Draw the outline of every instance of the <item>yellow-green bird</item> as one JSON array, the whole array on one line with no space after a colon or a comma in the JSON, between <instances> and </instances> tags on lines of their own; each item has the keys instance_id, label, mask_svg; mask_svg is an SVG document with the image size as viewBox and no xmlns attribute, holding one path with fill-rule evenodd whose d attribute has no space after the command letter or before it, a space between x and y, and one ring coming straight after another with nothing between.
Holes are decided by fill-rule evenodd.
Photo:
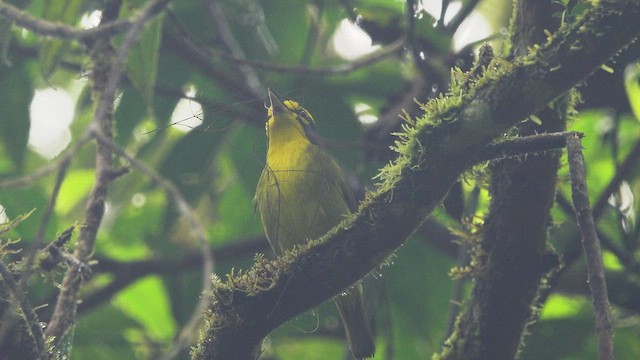
<instances>
[{"instance_id":1,"label":"yellow-green bird","mask_svg":"<svg viewBox=\"0 0 640 360\"><path fill-rule=\"evenodd\" d=\"M315 130L315 122L310 113L293 100L280 100L270 89L268 93L270 102L266 127L268 145L266 164L257 185L255 201L259 210L266 235L276 254L280 255L295 245L320 237L344 219L347 214L354 210L356 205L352 192L349 188L342 170L336 162L324 149ZM350 349L357 360L373 356L374 352L374 342L363 307L361 283L357 283L333 299L342 319Z\"/></svg>"}]
</instances>

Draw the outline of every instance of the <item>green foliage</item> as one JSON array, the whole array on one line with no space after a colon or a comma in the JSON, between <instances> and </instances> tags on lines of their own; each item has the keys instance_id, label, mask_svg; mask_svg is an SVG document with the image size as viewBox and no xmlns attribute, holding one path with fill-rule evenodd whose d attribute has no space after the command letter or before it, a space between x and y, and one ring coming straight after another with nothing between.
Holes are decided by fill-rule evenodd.
<instances>
[{"instance_id":1,"label":"green foliage","mask_svg":"<svg viewBox=\"0 0 640 360\"><path fill-rule=\"evenodd\" d=\"M48 1L44 2L44 6L42 14L42 18L53 22L58 22L66 24L74 24L78 22L81 8L83 0L62 0L60 1ZM70 43L66 41L55 39L47 39L42 42L40 49L40 67L44 78L51 76L61 60L63 55L70 49Z\"/></svg>"},{"instance_id":2,"label":"green foliage","mask_svg":"<svg viewBox=\"0 0 640 360\"><path fill-rule=\"evenodd\" d=\"M636 118L640 122L640 62L634 62L636 63L630 64L626 67L624 75L625 79L625 87L630 104L634 114Z\"/></svg>"},{"instance_id":3,"label":"green foliage","mask_svg":"<svg viewBox=\"0 0 640 360\"><path fill-rule=\"evenodd\" d=\"M127 63L127 74L134 87L142 96L148 106L151 105L154 93L154 88L156 83L158 63L160 51L162 25L165 17L162 15L150 21L137 43L132 47ZM121 8L120 17L126 18L132 15L141 6L146 3L143 1L125 1Z\"/></svg>"},{"instance_id":4,"label":"green foliage","mask_svg":"<svg viewBox=\"0 0 640 360\"><path fill-rule=\"evenodd\" d=\"M431 92L433 82L419 70L408 48L355 70L321 74L302 71L297 65L324 69L349 63L333 51L332 38L341 21L360 16L374 43L384 46L399 38L406 25L405 5L402 1L362 0L352 2L279 0L267 1L218 1L240 50L226 43L205 2L173 1L171 10L148 23L130 54L114 113L114 143L176 187L203 224L215 257L216 276L222 278L233 268L232 281L220 286L219 300L232 288L250 294L271 286L271 277L279 274L266 263L271 254L252 200L266 152L264 95L269 86L284 96L301 102L314 116L329 151L362 185L371 187L374 182L392 185L410 156L429 151L430 143L419 143L412 134L454 118L462 103L473 98L475 89L512 68L510 63L496 58L480 75L467 72L466 55L452 50L453 34L434 26L437 15L423 13L416 18L415 41L427 55L426 61L441 74L451 74L451 87ZM89 95L90 84L80 69L91 69L88 57L78 42L38 36L0 19L0 44L5 44L7 61L0 61L0 204L11 223L0 227L4 263L15 265L26 256L46 214L47 218L42 247L71 225L84 226L87 200L96 179L95 145L92 141L73 150L92 119L95 106ZM116 179L110 187L94 253L93 276L85 280L81 295L88 305L81 305L73 342L72 359L153 359L166 349L190 317L201 294L200 250L191 228L164 188L128 161L114 155L114 169L128 168L130 172ZM385 267L365 280L376 330L377 359L422 359L439 352L455 307L450 306L454 282L448 272L470 265L436 235L417 232ZM521 359L594 359L597 339L580 261L566 265L573 271L554 285L552 296L541 305L541 317L529 329ZM624 107L614 112L585 103L570 128L582 133L592 205L600 196L640 140L638 63L633 64L625 74L626 87L598 89L622 98L628 95L635 120ZM341 359L347 353L339 318L332 304L326 304L273 332L264 344L264 359ZM606 269L626 279L621 295L636 294L637 266L618 256L619 252L638 259L640 168L636 164L624 175L625 186L619 186L599 221L599 229L620 252L605 248ZM74 122L70 129L71 144L52 163L29 149L30 107L36 88L51 85L70 94L76 103ZM620 359L640 358L638 339L640 309L631 301L614 303L617 353ZM61 264L49 274L34 273L26 295L37 310L41 322L48 322L66 265ZM77 27L80 17L99 2L32 0L26 12L32 16ZM468 195L485 180L471 172L464 176L464 219L452 219L439 210L434 218L441 224L459 229L468 221L481 224L487 209L485 189L479 207ZM580 246L572 215L557 205L552 212L550 244L561 254ZM30 339L16 322L16 338L0 339L1 349L28 348ZM365 125L358 122L355 103L366 103L379 122ZM124 1L118 19L135 16L148 1ZM586 11L583 4L568 8L569 1L563 1L563 21L574 21ZM75 150L57 196L53 198L62 157ZM386 148L396 140L395 149L406 155L371 179L394 153ZM243 66L248 66L261 82L259 90L248 87ZM560 173L559 193L570 199L566 165ZM179 101L188 101L195 112L172 116ZM291 71L274 71L251 61L292 67ZM206 321L217 322L234 321L232 314L217 314ZM6 181L27 176L21 186L4 186ZM609 77L622 77L623 60ZM471 288L467 283L462 289L462 308ZM381 150L387 157L371 156L370 148ZM185 123L199 118L203 124L188 128ZM1 300L10 298L0 282ZM510 1L492 1L496 6L507 7ZM486 109L475 108L477 116L486 116ZM0 315L5 312L7 302L0 301ZM45 213L52 199L55 203L50 214ZM111 42L117 48L124 34ZM481 269L473 268L472 275L481 276ZM396 116L405 109L405 122ZM233 59L243 54L249 62ZM421 81L418 94L410 92Z\"/></svg>"},{"instance_id":5,"label":"green foliage","mask_svg":"<svg viewBox=\"0 0 640 360\"><path fill-rule=\"evenodd\" d=\"M7 104L7 106L0 106L0 139L2 142L2 148L11 161L13 169L22 170L30 126L29 113L29 105L34 92L31 82L30 69L29 63L19 63L9 66L4 63L0 63L0 76L2 87L0 87L0 99L2 99L2 104Z\"/></svg>"}]
</instances>

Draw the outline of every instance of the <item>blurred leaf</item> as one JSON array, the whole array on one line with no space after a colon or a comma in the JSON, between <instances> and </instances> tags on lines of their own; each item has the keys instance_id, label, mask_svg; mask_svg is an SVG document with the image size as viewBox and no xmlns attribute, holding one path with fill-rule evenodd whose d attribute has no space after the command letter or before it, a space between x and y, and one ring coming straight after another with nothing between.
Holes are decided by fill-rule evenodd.
<instances>
[{"instance_id":1,"label":"blurred leaf","mask_svg":"<svg viewBox=\"0 0 640 360\"><path fill-rule=\"evenodd\" d=\"M202 273L198 271L197 272L186 273L181 276L173 276L163 278L163 283L167 291L172 314L175 322L182 327L190 318L195 308L196 304L202 293L202 283L200 275Z\"/></svg>"},{"instance_id":2,"label":"blurred leaf","mask_svg":"<svg viewBox=\"0 0 640 360\"><path fill-rule=\"evenodd\" d=\"M249 190L243 185L241 181L237 181L238 176L233 168L231 162L228 158L217 157L218 169L218 176L225 179L219 190L221 193L218 199L216 217L213 225L210 231L211 237L215 244L220 244L240 238L244 238L258 234L262 234L262 227L259 218L256 214L253 200L255 185ZM237 225L244 223L244 226Z\"/></svg>"},{"instance_id":3,"label":"blurred leaf","mask_svg":"<svg viewBox=\"0 0 640 360\"><path fill-rule=\"evenodd\" d=\"M172 4L172 7L175 12L177 18L180 19L181 25L185 27L193 38L198 43L204 43L211 40L214 32L212 29L215 25L211 23L211 14L205 4L191 1L179 1Z\"/></svg>"},{"instance_id":4,"label":"blurred leaf","mask_svg":"<svg viewBox=\"0 0 640 360\"><path fill-rule=\"evenodd\" d=\"M624 73L625 81L625 86L630 105L636 119L640 122L640 62L636 62L627 66Z\"/></svg>"},{"instance_id":5,"label":"blurred leaf","mask_svg":"<svg viewBox=\"0 0 640 360\"><path fill-rule=\"evenodd\" d=\"M112 305L107 305L106 307L93 311L82 317L75 329L75 337L72 355L71 359L85 359L100 360L123 359L132 359L136 358L133 350L136 344L131 344L124 336L124 329L130 328L134 328L139 326L136 322L121 311Z\"/></svg>"},{"instance_id":6,"label":"blurred leaf","mask_svg":"<svg viewBox=\"0 0 640 360\"><path fill-rule=\"evenodd\" d=\"M614 343L615 355L617 359L636 359L640 358L640 342L638 342L638 337L639 333L637 327L626 327L617 329L614 339ZM636 318L631 320L637 323L638 319Z\"/></svg>"},{"instance_id":7,"label":"blurred leaf","mask_svg":"<svg viewBox=\"0 0 640 360\"><path fill-rule=\"evenodd\" d=\"M157 67L153 84L148 84L154 93L156 85L166 91L152 95L151 103L146 101L142 92L129 86L124 87L124 93L121 101L116 111L117 140L119 144L128 144L137 125L148 115L152 115L156 125L160 127L168 124L179 99L178 94L183 94L183 88L192 70L187 60L168 49L160 51ZM153 139L144 141L152 147L155 139L165 137L161 128L160 131L144 135ZM149 104L153 105L150 109Z\"/></svg>"},{"instance_id":8,"label":"blurred leaf","mask_svg":"<svg viewBox=\"0 0 640 360\"><path fill-rule=\"evenodd\" d=\"M28 72L29 64L25 59L20 59L13 67L9 67L0 62L0 98L3 104L0 108L0 139L2 146L12 161L14 168L19 171L22 169L27 146L30 124L29 107L34 94L31 79Z\"/></svg>"},{"instance_id":9,"label":"blurred leaf","mask_svg":"<svg viewBox=\"0 0 640 360\"><path fill-rule=\"evenodd\" d=\"M169 153L165 156L160 168L161 173L178 186L184 196L190 201L197 199L210 184L211 180L213 160L220 144L223 140L223 135L227 132L210 132L202 131L202 127L199 127L186 134L178 140Z\"/></svg>"},{"instance_id":10,"label":"blurred leaf","mask_svg":"<svg viewBox=\"0 0 640 360\"><path fill-rule=\"evenodd\" d=\"M10 43L12 40L12 34L11 30L14 24L8 20L4 18L0 18L0 63L3 63L3 65L10 65L11 63L7 57ZM3 2L7 4L13 5L19 9L23 9L30 4L30 0L4 0Z\"/></svg>"},{"instance_id":11,"label":"blurred leaf","mask_svg":"<svg viewBox=\"0 0 640 360\"><path fill-rule=\"evenodd\" d=\"M577 18L583 14L583 13L594 6L590 3L578 3L572 8L570 13L573 18Z\"/></svg>"},{"instance_id":12,"label":"blurred leaf","mask_svg":"<svg viewBox=\"0 0 640 360\"><path fill-rule=\"evenodd\" d=\"M571 130L596 135L582 138L583 151L585 160L589 165L589 176L588 180L590 201L594 200L612 177L615 171L615 164L612 160L612 151L610 143L604 139L613 128L613 118L611 113L605 110L600 111L584 111L579 114L578 118L571 126ZM561 167L560 176L567 176L568 172L568 167Z\"/></svg>"},{"instance_id":13,"label":"blurred leaf","mask_svg":"<svg viewBox=\"0 0 640 360\"><path fill-rule=\"evenodd\" d=\"M162 25L164 21L164 15L160 15L149 21L136 43L132 47L128 58L126 71L127 75L134 87L142 96L147 106L151 107L156 82L160 49ZM138 8L144 5L147 1L139 0L125 0L121 8L120 18L127 18L133 14Z\"/></svg>"},{"instance_id":14,"label":"blurred leaf","mask_svg":"<svg viewBox=\"0 0 640 360\"><path fill-rule=\"evenodd\" d=\"M285 1L256 2L250 6L251 2L227 2L226 14L230 19L235 20L230 22L234 28L237 41L243 45L243 49L249 58L280 62L284 64L297 64L302 57L308 40L309 26L309 17L307 13L307 3L293 0ZM275 49L270 50L271 42L267 39L275 39ZM254 22L242 21L243 18L255 20ZM269 51L277 51L272 57ZM245 4L239 6L235 4Z\"/></svg>"},{"instance_id":15,"label":"blurred leaf","mask_svg":"<svg viewBox=\"0 0 640 360\"><path fill-rule=\"evenodd\" d=\"M154 190L152 191L131 193L127 192L130 197L128 202L123 202L113 210L117 212L117 220L110 229L109 233L111 240L108 244L104 244L106 252L111 256L121 260L139 259L145 256L150 256L153 252L149 250L144 240L149 237L156 237L161 236L161 230L158 226L162 217L162 210L166 204L166 195L160 190ZM129 188L134 186L130 183L120 185Z\"/></svg>"},{"instance_id":16,"label":"blurred leaf","mask_svg":"<svg viewBox=\"0 0 640 360\"><path fill-rule=\"evenodd\" d=\"M145 101L139 92L128 86L124 86L122 90L122 94L120 102L116 110L115 114L116 140L119 145L126 145L131 139L134 129L147 114L147 108L145 105Z\"/></svg>"},{"instance_id":17,"label":"blurred leaf","mask_svg":"<svg viewBox=\"0 0 640 360\"><path fill-rule=\"evenodd\" d=\"M543 321L554 319L569 318L579 315L584 309L588 309L590 305L587 299L582 297L576 297L566 296L559 294L552 294L546 300L540 316Z\"/></svg>"},{"instance_id":18,"label":"blurred leaf","mask_svg":"<svg viewBox=\"0 0 640 360\"><path fill-rule=\"evenodd\" d=\"M21 214L25 214L35 209L35 211L27 218L22 221L20 225L13 229L5 235L7 238L20 239L24 241L30 241L35 238L38 228L43 216L49 200L44 191L38 187L27 189L13 189L10 191L4 191L0 192L0 203L5 209L5 213L8 218L12 218ZM57 231L63 229L57 229L58 218L58 214L54 212L51 217L45 236L49 239L53 239Z\"/></svg>"},{"instance_id":19,"label":"blurred leaf","mask_svg":"<svg viewBox=\"0 0 640 360\"><path fill-rule=\"evenodd\" d=\"M150 337L156 340L170 341L176 330L176 326L171 315L170 306L167 299L167 294L162 282L159 278L153 276L144 278L126 289L120 292L113 301L113 304L129 316L135 319L143 326Z\"/></svg>"},{"instance_id":20,"label":"blurred leaf","mask_svg":"<svg viewBox=\"0 0 640 360\"><path fill-rule=\"evenodd\" d=\"M452 261L415 238L411 238L397 253L392 265L387 269L383 269L383 275L386 279L387 289L392 312L395 358L402 359L416 359L425 358L430 354L439 350L440 344L445 335L445 326L450 315L448 311L452 284L448 274L448 269L453 265Z\"/></svg>"},{"instance_id":21,"label":"blurred leaf","mask_svg":"<svg viewBox=\"0 0 640 360\"><path fill-rule=\"evenodd\" d=\"M67 214L72 211L75 207L79 206L82 200L87 196L93 185L96 171L88 169L87 170L81 169L69 171L61 188L60 191L57 202L57 208L61 214Z\"/></svg>"},{"instance_id":22,"label":"blurred leaf","mask_svg":"<svg viewBox=\"0 0 640 360\"><path fill-rule=\"evenodd\" d=\"M229 146L225 151L230 157L236 172L237 182L243 186L246 193L254 195L258 179L264 166L266 154L266 137L263 130L257 127L244 124L238 124L232 132L229 138Z\"/></svg>"},{"instance_id":23,"label":"blurred leaf","mask_svg":"<svg viewBox=\"0 0 640 360\"><path fill-rule=\"evenodd\" d=\"M46 1L43 9L42 18L52 22L58 22L71 25L75 25L79 21L80 11L83 1L81 0L58 0L54 1ZM68 50L70 43L62 40L47 38L43 38L40 48L40 67L44 78L48 78L53 72L61 59L63 54Z\"/></svg>"},{"instance_id":24,"label":"blurred leaf","mask_svg":"<svg viewBox=\"0 0 640 360\"><path fill-rule=\"evenodd\" d=\"M290 338L279 339L277 343L273 344L277 358L281 360L295 360L299 359L312 360L337 359L341 359L345 358L345 352L346 348L343 342L340 340L315 336L306 336L308 337Z\"/></svg>"},{"instance_id":25,"label":"blurred leaf","mask_svg":"<svg viewBox=\"0 0 640 360\"><path fill-rule=\"evenodd\" d=\"M530 335L525 339L526 346L523 347L519 360L526 360L552 359L559 360L595 360L597 357L595 334L595 325L592 317L585 316L584 312L579 316L575 316L570 318L544 321L539 321L529 328Z\"/></svg>"}]
</instances>

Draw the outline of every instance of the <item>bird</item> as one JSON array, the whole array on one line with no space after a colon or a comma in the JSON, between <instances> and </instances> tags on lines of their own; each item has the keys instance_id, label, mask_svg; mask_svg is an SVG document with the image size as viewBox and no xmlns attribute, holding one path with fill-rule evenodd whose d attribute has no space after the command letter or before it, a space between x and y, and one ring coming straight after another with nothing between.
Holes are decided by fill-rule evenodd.
<instances>
[{"instance_id":1,"label":"bird","mask_svg":"<svg viewBox=\"0 0 640 360\"><path fill-rule=\"evenodd\" d=\"M254 201L259 212L267 239L278 257L295 246L320 237L337 225L347 216L356 209L356 202L342 169L334 159L326 150L315 128L315 121L311 114L297 102L293 100L281 100L270 88L268 92L269 104L267 111L268 119L265 126L268 141L266 163L258 182ZM357 282L333 298L341 318L345 331L349 348L356 359L363 359L373 357L375 350L374 340L364 308L361 282Z\"/></svg>"}]
</instances>

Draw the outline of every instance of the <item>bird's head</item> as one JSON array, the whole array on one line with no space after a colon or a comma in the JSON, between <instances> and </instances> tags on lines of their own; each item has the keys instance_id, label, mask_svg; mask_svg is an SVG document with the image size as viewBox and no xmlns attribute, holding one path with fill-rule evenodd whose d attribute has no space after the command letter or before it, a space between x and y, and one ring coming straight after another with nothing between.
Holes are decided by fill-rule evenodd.
<instances>
[{"instance_id":1,"label":"bird's head","mask_svg":"<svg viewBox=\"0 0 640 360\"><path fill-rule=\"evenodd\" d=\"M315 121L311 114L297 102L293 100L283 100L276 95L271 89L268 90L269 102L269 106L267 109L268 119L266 125L266 131L271 144L274 141L282 141L295 140L300 136L312 143L317 145L321 144L315 130Z\"/></svg>"}]
</instances>

